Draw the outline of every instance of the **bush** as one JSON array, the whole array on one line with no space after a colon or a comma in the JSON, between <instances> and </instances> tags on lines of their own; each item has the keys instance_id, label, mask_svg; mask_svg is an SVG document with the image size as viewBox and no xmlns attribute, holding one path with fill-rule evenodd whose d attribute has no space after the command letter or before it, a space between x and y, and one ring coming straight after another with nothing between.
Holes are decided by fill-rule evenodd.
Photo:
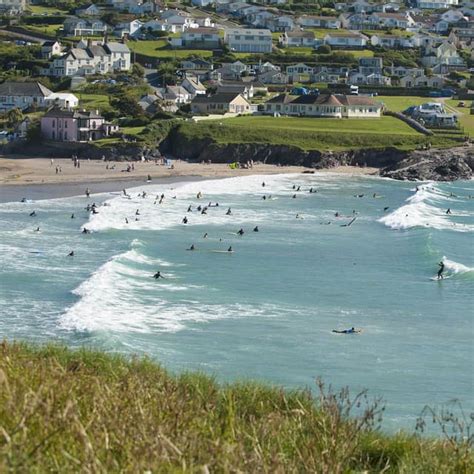
<instances>
[{"instance_id":1,"label":"bush","mask_svg":"<svg viewBox=\"0 0 474 474\"><path fill-rule=\"evenodd\" d=\"M322 45L318 47L316 51L319 54L330 54L332 51L332 49L330 45Z\"/></svg>"}]
</instances>

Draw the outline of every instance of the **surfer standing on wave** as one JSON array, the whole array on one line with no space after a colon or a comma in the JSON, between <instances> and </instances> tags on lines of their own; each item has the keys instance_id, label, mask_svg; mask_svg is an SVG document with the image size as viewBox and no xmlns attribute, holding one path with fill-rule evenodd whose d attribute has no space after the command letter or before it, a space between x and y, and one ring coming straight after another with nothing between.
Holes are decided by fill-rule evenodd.
<instances>
[{"instance_id":1,"label":"surfer standing on wave","mask_svg":"<svg viewBox=\"0 0 474 474\"><path fill-rule=\"evenodd\" d=\"M437 279L444 279L443 274L445 266L443 261L442 261L438 263L439 267L440 267L437 274Z\"/></svg>"}]
</instances>

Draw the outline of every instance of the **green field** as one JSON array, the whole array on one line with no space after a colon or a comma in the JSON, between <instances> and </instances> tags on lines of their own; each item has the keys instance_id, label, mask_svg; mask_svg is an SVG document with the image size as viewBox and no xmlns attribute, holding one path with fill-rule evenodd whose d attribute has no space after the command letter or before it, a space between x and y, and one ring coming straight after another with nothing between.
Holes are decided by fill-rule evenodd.
<instances>
[{"instance_id":1,"label":"green field","mask_svg":"<svg viewBox=\"0 0 474 474\"><path fill-rule=\"evenodd\" d=\"M248 116L235 118L194 123L185 123L178 126L179 133L182 138L191 142L206 137L220 144L235 143L260 143L280 145L290 145L305 150L331 150L338 151L351 149L396 147L405 150L414 149L430 141L435 146L453 146L455 142L445 137L429 138L417 132L402 121L392 117L382 117L378 119L347 119L280 117L252 117Z\"/></svg>"},{"instance_id":2,"label":"green field","mask_svg":"<svg viewBox=\"0 0 474 474\"><path fill-rule=\"evenodd\" d=\"M427 97L411 96L379 96L375 98L378 102L383 102L389 110L396 112L400 112L406 110L409 106L414 106L429 102L441 102L439 99Z\"/></svg>"},{"instance_id":3,"label":"green field","mask_svg":"<svg viewBox=\"0 0 474 474\"><path fill-rule=\"evenodd\" d=\"M212 51L204 50L197 50L169 49L167 40L160 39L162 40L138 41L131 41L127 44L133 52L153 58L175 58L180 59L195 56L204 58L208 57L212 57Z\"/></svg>"},{"instance_id":4,"label":"green field","mask_svg":"<svg viewBox=\"0 0 474 474\"><path fill-rule=\"evenodd\" d=\"M32 32L39 33L40 33L54 37L57 35L59 31L63 26L62 24L54 24L50 25L22 25L25 30L28 30Z\"/></svg>"},{"instance_id":5,"label":"green field","mask_svg":"<svg viewBox=\"0 0 474 474\"><path fill-rule=\"evenodd\" d=\"M80 100L80 105L86 108L91 109L97 109L102 110L110 108L109 100L109 96L105 94L94 94L80 93L76 93L76 94Z\"/></svg>"},{"instance_id":6,"label":"green field","mask_svg":"<svg viewBox=\"0 0 474 474\"><path fill-rule=\"evenodd\" d=\"M466 107L457 107L460 101L458 100L446 100L445 103L449 106L453 108L458 114L459 121L461 125L464 129L464 131L472 137L474 137L474 115L470 115L470 106L472 101L468 100L465 100Z\"/></svg>"},{"instance_id":7,"label":"green field","mask_svg":"<svg viewBox=\"0 0 474 474\"><path fill-rule=\"evenodd\" d=\"M133 357L127 358L84 349L77 351L55 346L33 348L24 344L11 344L4 340L0 346L0 468L6 473L205 473L421 473L457 474L474 472L474 461L471 449L472 442L457 434L453 440L428 438L401 433L389 435L377 430L384 406L361 394L331 391L321 383L304 391L293 391L249 381L221 384L202 373L183 372L172 374L150 360Z\"/></svg>"},{"instance_id":8,"label":"green field","mask_svg":"<svg viewBox=\"0 0 474 474\"><path fill-rule=\"evenodd\" d=\"M34 15L61 15L68 14L68 10L64 10L54 7L50 7L38 5L30 5L29 4L28 9Z\"/></svg>"},{"instance_id":9,"label":"green field","mask_svg":"<svg viewBox=\"0 0 474 474\"><path fill-rule=\"evenodd\" d=\"M352 54L355 58L372 57L374 56L374 52L370 50L335 50L335 52L339 52L348 54Z\"/></svg>"}]
</instances>

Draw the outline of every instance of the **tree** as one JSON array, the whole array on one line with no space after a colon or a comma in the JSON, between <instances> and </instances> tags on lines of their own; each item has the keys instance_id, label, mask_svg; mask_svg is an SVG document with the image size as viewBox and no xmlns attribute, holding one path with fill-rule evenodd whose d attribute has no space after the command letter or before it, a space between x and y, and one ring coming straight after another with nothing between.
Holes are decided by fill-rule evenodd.
<instances>
[{"instance_id":1,"label":"tree","mask_svg":"<svg viewBox=\"0 0 474 474\"><path fill-rule=\"evenodd\" d=\"M134 63L132 67L131 74L136 77L139 78L143 78L145 74L145 70L143 66L138 63Z\"/></svg>"},{"instance_id":2,"label":"tree","mask_svg":"<svg viewBox=\"0 0 474 474\"><path fill-rule=\"evenodd\" d=\"M330 45L322 45L318 47L316 51L317 51L318 54L329 54L333 51L332 50Z\"/></svg>"},{"instance_id":3,"label":"tree","mask_svg":"<svg viewBox=\"0 0 474 474\"><path fill-rule=\"evenodd\" d=\"M117 109L123 115L131 117L135 117L143 115L143 110L135 99L135 98L127 94L122 94L111 100L110 101L111 106Z\"/></svg>"},{"instance_id":4,"label":"tree","mask_svg":"<svg viewBox=\"0 0 474 474\"><path fill-rule=\"evenodd\" d=\"M24 118L23 114L20 109L16 108L9 110L6 115L7 121L9 127L15 127L21 123L24 119Z\"/></svg>"}]
</instances>

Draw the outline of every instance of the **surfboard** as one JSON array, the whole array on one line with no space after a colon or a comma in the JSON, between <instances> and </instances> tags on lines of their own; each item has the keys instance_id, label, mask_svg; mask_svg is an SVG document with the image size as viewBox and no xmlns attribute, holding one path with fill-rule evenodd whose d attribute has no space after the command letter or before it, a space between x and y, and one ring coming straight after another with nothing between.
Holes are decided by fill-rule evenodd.
<instances>
[{"instance_id":1,"label":"surfboard","mask_svg":"<svg viewBox=\"0 0 474 474\"><path fill-rule=\"evenodd\" d=\"M430 278L431 281L441 281L452 278L453 275L446 275L442 278L438 278L436 274L435 276L431 277Z\"/></svg>"}]
</instances>

